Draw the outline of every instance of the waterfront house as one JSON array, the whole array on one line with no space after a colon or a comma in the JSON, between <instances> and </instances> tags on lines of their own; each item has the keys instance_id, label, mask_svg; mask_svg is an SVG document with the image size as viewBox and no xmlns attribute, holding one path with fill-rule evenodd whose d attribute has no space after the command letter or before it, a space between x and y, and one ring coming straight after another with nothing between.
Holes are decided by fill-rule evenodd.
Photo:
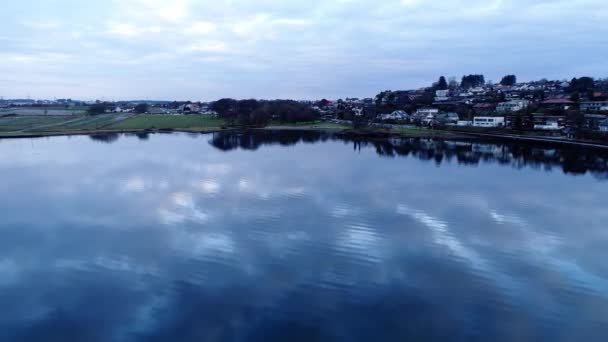
<instances>
[{"instance_id":1,"label":"waterfront house","mask_svg":"<svg viewBox=\"0 0 608 342\"><path fill-rule=\"evenodd\" d=\"M473 124L474 127L482 127L491 128L504 127L505 123L505 118L503 117L483 117L479 116L481 117L474 117Z\"/></svg>"},{"instance_id":2,"label":"waterfront house","mask_svg":"<svg viewBox=\"0 0 608 342\"><path fill-rule=\"evenodd\" d=\"M534 114L533 123L533 127L535 130L556 131L561 130L565 128L566 117L564 116L535 115Z\"/></svg>"}]
</instances>

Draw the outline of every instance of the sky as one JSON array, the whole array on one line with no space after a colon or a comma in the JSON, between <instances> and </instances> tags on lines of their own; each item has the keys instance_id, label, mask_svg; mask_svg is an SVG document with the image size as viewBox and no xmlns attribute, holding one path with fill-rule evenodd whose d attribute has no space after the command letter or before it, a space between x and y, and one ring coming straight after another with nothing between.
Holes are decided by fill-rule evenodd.
<instances>
[{"instance_id":1,"label":"sky","mask_svg":"<svg viewBox=\"0 0 608 342\"><path fill-rule=\"evenodd\" d=\"M563 79L579 76L608 77L608 0L382 0L310 0L304 1L262 0L21 0L4 2L0 11L0 96L7 98L70 98L88 100L162 99L167 100L213 100L224 97L270 99L280 98L309 99L355 97L371 97L383 90L410 89L429 85L442 75L460 77L465 74L483 73L487 80L499 81L506 74L516 74L520 80Z\"/></svg>"}]
</instances>

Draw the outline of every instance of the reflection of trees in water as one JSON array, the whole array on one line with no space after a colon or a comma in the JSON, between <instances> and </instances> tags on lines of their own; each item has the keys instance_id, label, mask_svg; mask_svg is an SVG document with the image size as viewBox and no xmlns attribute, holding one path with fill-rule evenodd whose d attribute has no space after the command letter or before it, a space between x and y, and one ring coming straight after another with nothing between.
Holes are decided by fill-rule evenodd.
<instances>
[{"instance_id":1,"label":"reflection of trees in water","mask_svg":"<svg viewBox=\"0 0 608 342\"><path fill-rule=\"evenodd\" d=\"M101 133L97 134L92 134L88 136L91 140L110 144L116 141L120 138L120 134L116 133Z\"/></svg>"},{"instance_id":2,"label":"reflection of trees in water","mask_svg":"<svg viewBox=\"0 0 608 342\"><path fill-rule=\"evenodd\" d=\"M477 165L481 163L495 163L520 169L525 167L539 169L550 170L557 167L570 174L583 174L590 172L599 178L608 178L608 153L603 151L566 146L541 145L522 142L482 142L475 140L444 140L415 138L365 139L334 135L330 133L307 131L261 131L241 133L215 133L209 144L223 151L229 151L239 148L247 150L255 150L264 145L294 145L301 142L310 143L327 140L342 141L346 143L352 143L355 151L365 147L372 147L379 156L392 158L409 156L425 161L431 161L439 165L445 162L455 161L462 165Z\"/></svg>"},{"instance_id":3,"label":"reflection of trees in water","mask_svg":"<svg viewBox=\"0 0 608 342\"><path fill-rule=\"evenodd\" d=\"M269 131L234 133L214 133L210 143L214 147L223 151L229 151L239 148L247 150L256 150L263 145L280 145L287 146L294 145L301 142L306 143L314 143L320 141L324 141L332 138L332 134L313 131L278 131Z\"/></svg>"}]
</instances>

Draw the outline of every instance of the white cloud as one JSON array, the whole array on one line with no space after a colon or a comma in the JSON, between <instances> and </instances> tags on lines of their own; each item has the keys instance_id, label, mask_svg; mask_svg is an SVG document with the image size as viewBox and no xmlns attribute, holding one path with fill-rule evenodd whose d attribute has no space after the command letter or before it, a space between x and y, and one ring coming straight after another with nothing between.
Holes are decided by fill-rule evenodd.
<instances>
[{"instance_id":1,"label":"white cloud","mask_svg":"<svg viewBox=\"0 0 608 342\"><path fill-rule=\"evenodd\" d=\"M608 69L608 62L600 57L608 53L599 38L608 35L608 25L603 24L608 12L608 2L601 0L554 1L450 0L435 2L408 0L367 1L313 0L305 2L232 0L221 2L182 0L115 0L110 2L90 1L86 3L86 12L96 12L96 17L68 16L85 8L74 8L59 0L51 11L43 12L25 3L10 4L7 13L28 13L27 16L2 21L3 54L11 55L0 68L2 74L19 71L21 76L41 80L39 97L68 96L57 90L73 92L70 97L87 94L90 99L102 95L131 98L139 96L172 99L214 99L220 97L285 97L308 98L354 96L371 96L383 89L407 88L428 85L442 74L459 76L465 73L485 73L488 79L497 79L506 73L516 73L520 79L542 78L569 78L581 73L604 77L599 71ZM88 86L63 88L46 86L51 80L68 78ZM0 81L0 86L10 90L2 96L21 95L32 90ZM77 57L72 59L51 58L42 51ZM197 81L176 83L169 87L156 86L176 79ZM36 69L26 69L25 64L36 65Z\"/></svg>"}]
</instances>

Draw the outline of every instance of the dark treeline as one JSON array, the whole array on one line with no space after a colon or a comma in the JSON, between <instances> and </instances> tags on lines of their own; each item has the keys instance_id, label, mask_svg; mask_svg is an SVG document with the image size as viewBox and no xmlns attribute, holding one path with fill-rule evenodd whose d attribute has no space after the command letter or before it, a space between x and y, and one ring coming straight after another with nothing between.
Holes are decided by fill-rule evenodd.
<instances>
[{"instance_id":1,"label":"dark treeline","mask_svg":"<svg viewBox=\"0 0 608 342\"><path fill-rule=\"evenodd\" d=\"M484 75L466 75L468 76L463 76L461 82L460 86L465 89L467 89L485 85L485 79Z\"/></svg>"},{"instance_id":2,"label":"dark treeline","mask_svg":"<svg viewBox=\"0 0 608 342\"><path fill-rule=\"evenodd\" d=\"M238 100L226 98L217 101L212 104L212 109L218 113L218 116L226 120L227 124L247 126L254 125L264 125L273 120L283 123L291 123L313 121L319 119L319 114L307 105L293 100L257 100L253 99L245 100Z\"/></svg>"},{"instance_id":3,"label":"dark treeline","mask_svg":"<svg viewBox=\"0 0 608 342\"><path fill-rule=\"evenodd\" d=\"M344 135L313 131L266 131L262 132L229 133L215 133L210 141L211 145L223 151L228 151L237 149L256 150L265 145L294 145L300 143L311 143L330 140L352 144L354 149L373 148L377 154L383 157L414 157L421 160L432 161L439 166L444 163L453 161L463 165L474 165L495 163L520 169L526 167L549 170L557 168L568 174L585 174L589 172L600 179L608 179L608 153L603 151L590 149L583 149L575 147L532 144L521 142L481 142L473 140L450 140L411 138L377 139L368 140Z\"/></svg>"}]
</instances>

